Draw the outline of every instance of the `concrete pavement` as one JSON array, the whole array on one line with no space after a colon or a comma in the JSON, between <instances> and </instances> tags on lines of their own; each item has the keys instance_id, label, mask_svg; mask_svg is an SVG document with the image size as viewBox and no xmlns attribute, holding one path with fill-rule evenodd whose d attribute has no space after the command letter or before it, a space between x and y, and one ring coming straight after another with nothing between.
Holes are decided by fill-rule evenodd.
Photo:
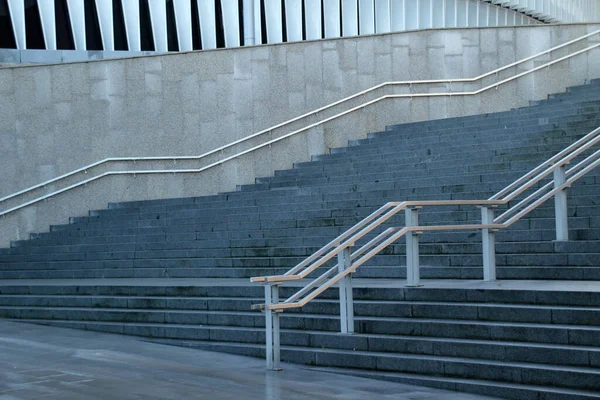
<instances>
[{"instance_id":1,"label":"concrete pavement","mask_svg":"<svg viewBox=\"0 0 600 400\"><path fill-rule=\"evenodd\" d=\"M491 399L486 397L389 382L346 376L288 364L282 372L272 372L265 369L263 360L258 359L149 343L133 337L16 323L0 319L0 400L51 399L71 400L106 399L202 399L212 400L231 399L253 400L358 399L407 400L411 399L482 400Z\"/></svg>"}]
</instances>

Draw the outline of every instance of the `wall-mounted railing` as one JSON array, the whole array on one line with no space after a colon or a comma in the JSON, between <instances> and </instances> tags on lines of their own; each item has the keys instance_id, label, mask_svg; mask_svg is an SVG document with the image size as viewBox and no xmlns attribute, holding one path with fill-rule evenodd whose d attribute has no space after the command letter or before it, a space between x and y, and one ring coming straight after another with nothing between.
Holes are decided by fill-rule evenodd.
<instances>
[{"instance_id":1,"label":"wall-mounted railing","mask_svg":"<svg viewBox=\"0 0 600 400\"><path fill-rule=\"evenodd\" d=\"M501 72L533 62L541 57L546 56L600 34L600 29L534 55L473 78L413 81L386 82L309 112L197 156L126 157L113 157L104 159L38 184L0 198L0 205L7 208L0 210L0 216L4 216L53 197L110 176L126 175L179 174L200 173L279 142L388 99L405 99L462 96L474 96L497 88L510 82L565 61L584 53L600 48L600 43L574 51L556 59L518 73L513 72L506 78L500 78ZM95 172L100 169L123 163L134 165L155 162L161 162L175 164L189 161L206 163L198 168L177 169L177 168L113 170ZM425 92L386 94L388 88L411 91L418 86L431 84L445 84L449 86L447 91L430 93ZM489 84L482 83L481 89L471 91L452 91L452 85L482 82L487 78L497 79ZM339 106L348 108L310 123L310 118L319 117ZM54 187L62 184L66 186L44 194L39 193L49 187ZM294 124L302 125L301 129L293 129ZM265 140L259 144L253 144L254 140ZM377 96L371 100L367 96ZM248 147L240 149L244 144ZM359 104L353 105L356 100Z\"/></svg>"},{"instance_id":2,"label":"wall-mounted railing","mask_svg":"<svg viewBox=\"0 0 600 400\"><path fill-rule=\"evenodd\" d=\"M487 200L457 200L389 202L283 275L255 277L250 281L265 284L265 303L254 307L265 310L266 317L266 342L267 368L279 369L279 313L287 309L302 307L337 283L339 288L341 333L350 333L354 332L354 323L352 289L352 274L362 265L401 237L406 236L407 286L419 286L419 235L433 231L482 230L483 263L484 281L496 281L495 232L510 226L551 198L555 197L556 239L562 241L568 240L567 199L567 189L577 180L600 165L600 140L600 127L549 159ZM476 206L481 208L481 224L419 226L419 209L432 206ZM337 263L312 280L285 301L279 301L279 287L282 283L304 279L337 256ZM405 227L389 227L359 248L353 251L357 242L401 211L405 211ZM553 180L544 184L496 217L493 209L516 199L551 175ZM567 166L580 156L585 158L567 170Z\"/></svg>"}]
</instances>

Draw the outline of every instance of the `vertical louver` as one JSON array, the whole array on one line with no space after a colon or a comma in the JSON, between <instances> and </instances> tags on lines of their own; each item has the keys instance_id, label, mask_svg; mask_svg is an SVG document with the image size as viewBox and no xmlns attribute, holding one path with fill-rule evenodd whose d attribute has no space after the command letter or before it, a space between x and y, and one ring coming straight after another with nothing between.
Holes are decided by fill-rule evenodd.
<instances>
[{"instance_id":1,"label":"vertical louver","mask_svg":"<svg viewBox=\"0 0 600 400\"><path fill-rule=\"evenodd\" d=\"M321 0L0 0L0 48L37 49L147 51L181 51L316 39L431 28L505 26L552 22L581 22L600 21L600 0Z\"/></svg>"},{"instance_id":2,"label":"vertical louver","mask_svg":"<svg viewBox=\"0 0 600 400\"><path fill-rule=\"evenodd\" d=\"M17 45L14 34L14 29L7 0L0 0L0 48L4 48L13 49L17 48Z\"/></svg>"}]
</instances>

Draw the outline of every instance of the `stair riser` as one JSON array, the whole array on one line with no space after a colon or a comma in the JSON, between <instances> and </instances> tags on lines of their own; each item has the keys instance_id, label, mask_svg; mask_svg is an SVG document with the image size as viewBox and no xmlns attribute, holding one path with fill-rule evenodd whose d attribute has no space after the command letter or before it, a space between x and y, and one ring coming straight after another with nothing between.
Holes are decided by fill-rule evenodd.
<instances>
[{"instance_id":1,"label":"stair riser","mask_svg":"<svg viewBox=\"0 0 600 400\"><path fill-rule=\"evenodd\" d=\"M600 366L600 358L597 351L569 349L559 349L547 346L533 347L522 344L507 345L490 343L462 343L444 339L432 340L398 337L373 337L358 335L332 335L294 331L282 331L281 336L281 346L292 346L313 347L317 349L335 349L394 354L396 353L448 357L457 357L510 362L532 362L551 365L594 367ZM89 330L119 332L139 332L152 330L154 338L170 339L254 344L262 347L266 338L263 330L233 330L216 327L149 327L98 323L74 322L69 326ZM43 321L44 324L63 326L70 322L60 321Z\"/></svg>"},{"instance_id":2,"label":"stair riser","mask_svg":"<svg viewBox=\"0 0 600 400\"><path fill-rule=\"evenodd\" d=\"M592 390L597 389L597 382L598 376L585 374L560 372L556 373L550 370L538 370L534 369L488 365L471 364L458 362L426 360L420 359L415 360L382 356L364 355L356 355L346 356L341 354L318 352L308 352L293 350L282 350L282 359L291 362L311 365L366 369L371 370L416 373L428 375L442 375L452 377L471 378L537 385L551 386L560 381L562 387Z\"/></svg>"},{"instance_id":3,"label":"stair riser","mask_svg":"<svg viewBox=\"0 0 600 400\"><path fill-rule=\"evenodd\" d=\"M304 228L320 226L342 226L347 225L351 226L362 219L361 217L340 217L341 212L336 212L334 216L332 210L320 210L313 212L282 213L278 215L271 215L270 219L260 220L260 214L241 216L213 216L212 218L202 217L195 218L190 216L183 218L179 217L170 219L154 219L106 222L101 221L55 227L54 230L82 230L86 231L112 229L129 229L174 227L173 232L187 233L190 240L195 240L197 235L183 231L182 225L195 225L201 231L215 229L219 231L228 231L237 229L248 230L256 230L280 228ZM431 218L426 223L452 220L455 215L463 219L458 221L479 219L474 211L468 214L456 213L451 210L435 214L424 212L423 218ZM600 218L600 206L572 208L569 213L571 217L569 222L592 217ZM545 216L548 221L552 218L550 209L531 214L536 217ZM461 196L454 196L450 187L446 190L442 189L452 197L459 197L472 198L472 196L463 192ZM583 186L577 188L581 191L591 191L600 189L599 185L588 188ZM400 223L403 218L403 214L399 213L395 218ZM403 200L411 198L400 195L396 197ZM458 189L465 189L465 186L457 186ZM438 194L438 198L445 197ZM522 221L529 221L525 217ZM548 229L546 226L540 229Z\"/></svg>"},{"instance_id":4,"label":"stair riser","mask_svg":"<svg viewBox=\"0 0 600 400\"><path fill-rule=\"evenodd\" d=\"M301 195L289 199L285 198L269 198L261 199L260 206L265 207L278 206L290 208L298 207L294 204L307 204L308 209L328 208L330 205L339 204L340 200L339 196ZM401 199L402 193L377 192L370 195L369 193L354 193L344 194L345 202L356 203L362 205L370 205L379 207L388 199L392 200ZM597 192L597 188L581 185L577 185L569 190L570 196L595 196ZM224 203L228 206L227 211L231 207L244 206L253 205L255 200L251 199L246 199L249 201L237 201ZM49 234L41 234L47 236L61 235L57 231L65 229L71 225L65 225L61 226L53 226L53 232ZM431 196L438 199L444 197L438 193ZM112 228L112 232L118 232L120 228ZM62 234L77 235L77 232ZM600 180L595 178L596 184L600 184ZM165 225L163 220L159 225ZM174 226L172 229L178 230ZM154 218L157 218L155 213ZM151 230L151 227L146 228ZM137 233L132 231L132 234Z\"/></svg>"},{"instance_id":5,"label":"stair riser","mask_svg":"<svg viewBox=\"0 0 600 400\"><path fill-rule=\"evenodd\" d=\"M355 287L353 291L354 300L377 301L408 301L431 302L488 303L509 303L550 306L554 305L558 306L563 305L589 307L596 307L600 302L600 292L591 292L520 290L509 290L505 289L493 290L446 289L424 288L367 288ZM99 285L20 285L0 286L0 295L59 296L82 296L103 297L128 296L134 299L138 297L168 297L175 301L180 297L219 298L239 298L264 299L264 288L255 285L241 286L176 286L172 285L148 286L135 285L127 286ZM323 293L316 301L320 299L338 299L338 291L333 289ZM298 289L284 286L280 290L282 298L291 296Z\"/></svg>"},{"instance_id":6,"label":"stair riser","mask_svg":"<svg viewBox=\"0 0 600 400\"><path fill-rule=\"evenodd\" d=\"M0 269L11 268L37 269L35 263L41 263L57 261L81 261L135 259L202 258L222 258L226 257L241 258L284 257L307 257L319 250L320 246L308 247L234 248L225 247L197 249L197 242L167 242L163 243L155 243L157 250L146 250L138 244L111 246L107 249L97 249L84 252L70 251L61 248L59 252L46 248L47 253L43 254L0 255ZM564 265L559 263L563 259L568 260L569 256L573 259L600 254L600 241L568 242L562 245L549 241L545 242L498 242L496 249L500 264L512 262L515 254L519 254L518 262L525 262L525 257L539 265ZM468 243L449 243L430 241L423 241L419 247L420 254L434 263L437 256L465 257L470 258L481 255L481 240L479 236ZM383 263L388 259L383 256L405 255L405 244L395 244L385 248L378 257ZM550 259L540 264L538 254L550 255ZM371 238L364 238L364 243ZM516 265L529 265L525 263ZM597 258L596 264L600 263Z\"/></svg>"},{"instance_id":7,"label":"stair riser","mask_svg":"<svg viewBox=\"0 0 600 400\"><path fill-rule=\"evenodd\" d=\"M600 330L591 330L583 328L542 327L533 325L529 326L490 323L483 321L476 323L431 320L421 321L417 319L397 321L393 320L373 320L366 317L356 317L356 332L368 334L387 335L399 335L489 340L500 338L505 341L510 341L588 346L594 346L600 339ZM76 310L50 309L10 309L2 308L0 312L1 317L14 319L41 320L59 320L122 323L205 325L218 326L264 328L264 319L263 315L189 312L152 312ZM291 314L281 319L281 329L312 330L334 332L339 331L339 319L334 317L318 318Z\"/></svg>"},{"instance_id":8,"label":"stair riser","mask_svg":"<svg viewBox=\"0 0 600 400\"><path fill-rule=\"evenodd\" d=\"M385 303L362 303L358 301L354 303L355 316L367 318L371 317L441 319L481 321L516 322L600 326L600 310L586 309L523 307L516 305L510 307L489 305ZM61 298L39 298L35 299L17 298L0 299L1 312L7 312L12 319L15 311L21 311L20 318L29 318L22 313L27 312L40 313L42 319L68 319L59 316L64 312L78 313L77 309L61 309L61 307L79 308L94 307L109 307L120 313L131 315L135 322L142 312L127 309L147 309L148 312L166 320L166 315L170 313L176 318L178 312L190 314L198 313L193 317L199 317L207 312L221 311L248 312L253 304L261 303L260 299L250 300L182 300L123 299ZM338 318L340 305L336 302L314 302L300 309L290 310L286 315L290 313L295 315L310 314L328 315ZM103 318L106 314L110 318L113 314L107 311L82 309L81 312L90 314L98 313Z\"/></svg>"}]
</instances>

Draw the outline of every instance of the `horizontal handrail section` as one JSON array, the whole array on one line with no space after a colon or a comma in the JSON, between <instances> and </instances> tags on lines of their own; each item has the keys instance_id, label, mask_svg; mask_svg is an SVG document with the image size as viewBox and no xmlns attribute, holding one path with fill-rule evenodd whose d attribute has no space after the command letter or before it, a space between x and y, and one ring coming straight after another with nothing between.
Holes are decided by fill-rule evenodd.
<instances>
[{"instance_id":1,"label":"horizontal handrail section","mask_svg":"<svg viewBox=\"0 0 600 400\"><path fill-rule=\"evenodd\" d=\"M600 150L596 150L568 170L563 169L583 153L593 150L600 142L600 126L486 200L454 200L389 202L364 219L283 275L252 277L250 282L274 285L305 278L314 271L347 249L352 247L363 237L386 222L401 211L434 206L477 206L483 209L490 209L507 204L554 173L555 178L487 223L458 225L407 226L400 228L388 228L373 239L352 253L349 266L341 272L338 264L329 269L284 301L268 305L268 310L279 311L303 306L350 274L386 247L407 234L420 234L424 232L439 231L480 230L496 231L510 226L548 200L572 185L576 181L589 172L600 165ZM562 171L563 179L557 183L556 175ZM257 307L264 308L264 304Z\"/></svg>"},{"instance_id":2,"label":"horizontal handrail section","mask_svg":"<svg viewBox=\"0 0 600 400\"><path fill-rule=\"evenodd\" d=\"M106 164L120 162L181 161L198 161L223 152L235 146L261 136L271 133L275 130L292 124L368 94L387 87L409 85L467 83L477 82L511 68L533 60L596 35L600 35L600 29L549 49L473 78L385 82L299 116L197 156L124 157L113 157L104 159L38 184L0 198L0 204L76 176L81 173L86 174L92 169ZM431 97L474 96L500 86L524 76L600 47L600 44L595 44L539 66L517 74L474 91L429 93L395 94L384 95L311 124L232 155L220 159L200 168L172 169L130 170L109 171L90 177L47 194L22 203L0 212L1 217L60 194L103 178L108 176L125 175L170 174L199 173L283 140L387 99Z\"/></svg>"}]
</instances>

